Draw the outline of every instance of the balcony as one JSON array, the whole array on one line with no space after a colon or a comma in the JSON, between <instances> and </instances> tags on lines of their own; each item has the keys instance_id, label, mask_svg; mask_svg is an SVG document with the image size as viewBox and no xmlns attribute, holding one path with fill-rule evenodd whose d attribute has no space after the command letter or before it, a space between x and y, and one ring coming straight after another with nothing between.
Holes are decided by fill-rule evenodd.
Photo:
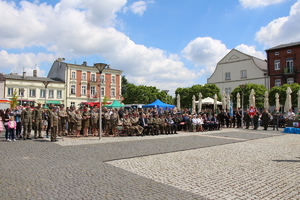
<instances>
[{"instance_id":1,"label":"balcony","mask_svg":"<svg viewBox=\"0 0 300 200\"><path fill-rule=\"evenodd\" d=\"M292 67L287 67L285 68L284 69L284 74L293 74L294 72L294 68Z\"/></svg>"}]
</instances>

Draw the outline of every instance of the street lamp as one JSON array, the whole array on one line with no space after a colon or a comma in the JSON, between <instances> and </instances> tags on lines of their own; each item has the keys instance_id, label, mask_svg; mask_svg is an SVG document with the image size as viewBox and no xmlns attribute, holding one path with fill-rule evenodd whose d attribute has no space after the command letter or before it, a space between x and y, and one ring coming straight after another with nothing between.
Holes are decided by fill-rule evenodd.
<instances>
[{"instance_id":1,"label":"street lamp","mask_svg":"<svg viewBox=\"0 0 300 200\"><path fill-rule=\"evenodd\" d=\"M101 76L102 72L108 65L104 63L95 63L94 66L95 67L98 69L100 75L99 78L100 82L99 83L99 140L103 139L102 138L102 121L101 110L102 112L101 107Z\"/></svg>"},{"instance_id":2,"label":"street lamp","mask_svg":"<svg viewBox=\"0 0 300 200\"><path fill-rule=\"evenodd\" d=\"M20 91L21 93L21 106L23 106L22 97L23 99L25 89L22 88Z\"/></svg>"},{"instance_id":3,"label":"street lamp","mask_svg":"<svg viewBox=\"0 0 300 200\"><path fill-rule=\"evenodd\" d=\"M50 81L43 81L43 83L45 87L45 94L44 92L45 96L45 104L44 108L46 108L47 92L47 87L50 83Z\"/></svg>"},{"instance_id":4,"label":"street lamp","mask_svg":"<svg viewBox=\"0 0 300 200\"><path fill-rule=\"evenodd\" d=\"M241 125L243 129L243 124L244 110L244 90L246 86L247 85L239 85L239 86L242 90L242 121L241 122L242 124Z\"/></svg>"}]
</instances>

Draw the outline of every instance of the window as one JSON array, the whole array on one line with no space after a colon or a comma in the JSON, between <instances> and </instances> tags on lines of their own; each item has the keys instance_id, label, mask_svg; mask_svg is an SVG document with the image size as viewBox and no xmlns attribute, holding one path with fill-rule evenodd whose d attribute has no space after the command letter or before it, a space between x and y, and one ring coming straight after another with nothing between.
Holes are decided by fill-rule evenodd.
<instances>
[{"instance_id":1,"label":"window","mask_svg":"<svg viewBox=\"0 0 300 200\"><path fill-rule=\"evenodd\" d=\"M280 60L275 60L274 63L274 69L276 70L280 70Z\"/></svg>"},{"instance_id":2,"label":"window","mask_svg":"<svg viewBox=\"0 0 300 200\"><path fill-rule=\"evenodd\" d=\"M115 93L115 88L112 88L111 91L111 97L115 97L116 96Z\"/></svg>"},{"instance_id":3,"label":"window","mask_svg":"<svg viewBox=\"0 0 300 200\"><path fill-rule=\"evenodd\" d=\"M288 58L286 61L286 66L288 69L292 69L293 67L293 59L292 58Z\"/></svg>"},{"instance_id":4,"label":"window","mask_svg":"<svg viewBox=\"0 0 300 200\"><path fill-rule=\"evenodd\" d=\"M13 88L8 88L7 94L8 96L12 96L13 94Z\"/></svg>"},{"instance_id":5,"label":"window","mask_svg":"<svg viewBox=\"0 0 300 200\"><path fill-rule=\"evenodd\" d=\"M96 91L94 86L93 85L90 89L90 93L91 97L95 96L95 91Z\"/></svg>"},{"instance_id":6,"label":"window","mask_svg":"<svg viewBox=\"0 0 300 200\"><path fill-rule=\"evenodd\" d=\"M275 82L275 86L281 86L281 79L276 79Z\"/></svg>"},{"instance_id":7,"label":"window","mask_svg":"<svg viewBox=\"0 0 300 200\"><path fill-rule=\"evenodd\" d=\"M71 85L71 94L75 94L75 85Z\"/></svg>"},{"instance_id":8,"label":"window","mask_svg":"<svg viewBox=\"0 0 300 200\"><path fill-rule=\"evenodd\" d=\"M101 95L102 97L105 96L104 89L102 86L101 91Z\"/></svg>"},{"instance_id":9,"label":"window","mask_svg":"<svg viewBox=\"0 0 300 200\"><path fill-rule=\"evenodd\" d=\"M45 98L45 90L40 90L40 96L41 98Z\"/></svg>"},{"instance_id":10,"label":"window","mask_svg":"<svg viewBox=\"0 0 300 200\"><path fill-rule=\"evenodd\" d=\"M230 72L226 72L225 75L225 80L230 80Z\"/></svg>"},{"instance_id":11,"label":"window","mask_svg":"<svg viewBox=\"0 0 300 200\"><path fill-rule=\"evenodd\" d=\"M292 53L292 50L290 49L286 51L288 52L286 53Z\"/></svg>"},{"instance_id":12,"label":"window","mask_svg":"<svg viewBox=\"0 0 300 200\"><path fill-rule=\"evenodd\" d=\"M227 96L230 95L231 91L231 88L225 88L225 92Z\"/></svg>"},{"instance_id":13,"label":"window","mask_svg":"<svg viewBox=\"0 0 300 200\"><path fill-rule=\"evenodd\" d=\"M57 90L57 98L62 98L62 90Z\"/></svg>"},{"instance_id":14,"label":"window","mask_svg":"<svg viewBox=\"0 0 300 200\"><path fill-rule=\"evenodd\" d=\"M112 76L112 83L115 83L115 76Z\"/></svg>"},{"instance_id":15,"label":"window","mask_svg":"<svg viewBox=\"0 0 300 200\"><path fill-rule=\"evenodd\" d=\"M82 73L82 80L86 80L86 73Z\"/></svg>"},{"instance_id":16,"label":"window","mask_svg":"<svg viewBox=\"0 0 300 200\"><path fill-rule=\"evenodd\" d=\"M287 84L293 84L294 82L294 78L287 78Z\"/></svg>"},{"instance_id":17,"label":"window","mask_svg":"<svg viewBox=\"0 0 300 200\"><path fill-rule=\"evenodd\" d=\"M241 78L247 78L247 70L241 70Z\"/></svg>"},{"instance_id":18,"label":"window","mask_svg":"<svg viewBox=\"0 0 300 200\"><path fill-rule=\"evenodd\" d=\"M19 95L20 96L24 96L25 89L23 88L19 88L18 96Z\"/></svg>"},{"instance_id":19,"label":"window","mask_svg":"<svg viewBox=\"0 0 300 200\"><path fill-rule=\"evenodd\" d=\"M75 102L71 102L71 106L74 107L75 106Z\"/></svg>"},{"instance_id":20,"label":"window","mask_svg":"<svg viewBox=\"0 0 300 200\"><path fill-rule=\"evenodd\" d=\"M54 98L54 90L49 90L49 98Z\"/></svg>"},{"instance_id":21,"label":"window","mask_svg":"<svg viewBox=\"0 0 300 200\"><path fill-rule=\"evenodd\" d=\"M36 90L34 89L30 89L29 92L29 96L31 97L35 97L36 95Z\"/></svg>"},{"instance_id":22,"label":"window","mask_svg":"<svg viewBox=\"0 0 300 200\"><path fill-rule=\"evenodd\" d=\"M71 75L71 79L76 79L76 72L72 72Z\"/></svg>"},{"instance_id":23,"label":"window","mask_svg":"<svg viewBox=\"0 0 300 200\"><path fill-rule=\"evenodd\" d=\"M86 95L86 86L82 86L81 90L81 94L84 95Z\"/></svg>"},{"instance_id":24,"label":"window","mask_svg":"<svg viewBox=\"0 0 300 200\"><path fill-rule=\"evenodd\" d=\"M275 52L275 55L279 55L279 52Z\"/></svg>"},{"instance_id":25,"label":"window","mask_svg":"<svg viewBox=\"0 0 300 200\"><path fill-rule=\"evenodd\" d=\"M96 82L95 74L91 74L91 82Z\"/></svg>"}]
</instances>

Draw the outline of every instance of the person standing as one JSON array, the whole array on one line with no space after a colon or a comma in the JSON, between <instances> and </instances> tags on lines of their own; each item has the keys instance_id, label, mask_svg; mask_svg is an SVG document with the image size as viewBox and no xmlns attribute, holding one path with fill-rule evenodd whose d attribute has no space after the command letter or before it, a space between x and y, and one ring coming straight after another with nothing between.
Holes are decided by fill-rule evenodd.
<instances>
[{"instance_id":1,"label":"person standing","mask_svg":"<svg viewBox=\"0 0 300 200\"><path fill-rule=\"evenodd\" d=\"M8 125L9 137L8 141L17 141L15 140L15 136L16 124L17 126L15 119L14 121L14 116L10 116L10 118L8 122Z\"/></svg>"},{"instance_id":2,"label":"person standing","mask_svg":"<svg viewBox=\"0 0 300 200\"><path fill-rule=\"evenodd\" d=\"M71 106L69 111L67 112L68 116L68 133L69 135L73 135L74 131L78 129L74 126L77 126L75 125L76 121L75 114L76 116L75 109L73 106Z\"/></svg>"},{"instance_id":3,"label":"person standing","mask_svg":"<svg viewBox=\"0 0 300 200\"><path fill-rule=\"evenodd\" d=\"M249 110L247 110L244 115L244 120L246 124L246 129L249 129L250 122L251 118L250 117Z\"/></svg>"},{"instance_id":4,"label":"person standing","mask_svg":"<svg viewBox=\"0 0 300 200\"><path fill-rule=\"evenodd\" d=\"M99 128L99 114L96 109L97 108L93 108L91 112L91 123L92 131L91 129L92 135L93 136L97 136L99 131L98 132Z\"/></svg>"},{"instance_id":5,"label":"person standing","mask_svg":"<svg viewBox=\"0 0 300 200\"><path fill-rule=\"evenodd\" d=\"M258 129L259 119L259 115L260 115L258 111L256 109L256 113L255 111L253 118L253 123L254 129L252 130L257 130Z\"/></svg>"},{"instance_id":6,"label":"person standing","mask_svg":"<svg viewBox=\"0 0 300 200\"><path fill-rule=\"evenodd\" d=\"M38 103L38 107L33 111L33 123L35 123L34 137L35 139L39 138L43 138L41 134L42 126L43 116L43 112L44 112L42 108L41 107L41 103ZM38 135L37 137L37 133L38 131Z\"/></svg>"},{"instance_id":7,"label":"person standing","mask_svg":"<svg viewBox=\"0 0 300 200\"><path fill-rule=\"evenodd\" d=\"M59 122L60 129L59 127L60 133L59 131L59 136L61 135L65 136L67 133L66 129L66 125L68 120L68 115L62 104L60 107L60 111L58 113L60 119Z\"/></svg>"},{"instance_id":8,"label":"person standing","mask_svg":"<svg viewBox=\"0 0 300 200\"><path fill-rule=\"evenodd\" d=\"M76 123L75 121L76 126L75 124L76 127L75 132L76 137L80 137L80 132L82 128L82 115L79 110L75 111L76 114L75 115Z\"/></svg>"},{"instance_id":9,"label":"person standing","mask_svg":"<svg viewBox=\"0 0 300 200\"><path fill-rule=\"evenodd\" d=\"M49 130L51 131L51 129L50 125L49 124L50 124L51 116L52 110L53 112L54 104L52 103L51 102L47 111L47 115L48 119L47 117L48 122L48 125L46 131L46 138L50 137L49 136ZM50 135L51 133L50 131Z\"/></svg>"},{"instance_id":10,"label":"person standing","mask_svg":"<svg viewBox=\"0 0 300 200\"><path fill-rule=\"evenodd\" d=\"M265 108L262 114L262 117L261 118L263 123L264 129L262 130L267 130L268 126L269 118L269 114Z\"/></svg>"},{"instance_id":11,"label":"person standing","mask_svg":"<svg viewBox=\"0 0 300 200\"><path fill-rule=\"evenodd\" d=\"M29 105L22 111L21 115L21 119L23 127L23 140L30 139L31 139L30 137L32 126L32 112L30 107Z\"/></svg>"},{"instance_id":12,"label":"person standing","mask_svg":"<svg viewBox=\"0 0 300 200\"><path fill-rule=\"evenodd\" d=\"M50 124L49 124L51 128L51 142L56 142L57 140L57 134L58 128L59 118L58 114L57 109L55 106L52 110L51 114L50 115Z\"/></svg>"},{"instance_id":13,"label":"person standing","mask_svg":"<svg viewBox=\"0 0 300 200\"><path fill-rule=\"evenodd\" d=\"M280 114L278 110L276 109L278 108L275 108L272 113L273 120L272 118L273 124L273 130L275 130L275 126L276 126L276 130L278 131L279 123L279 114Z\"/></svg>"},{"instance_id":14,"label":"person standing","mask_svg":"<svg viewBox=\"0 0 300 200\"><path fill-rule=\"evenodd\" d=\"M84 137L88 137L88 130L90 126L90 113L87 107L85 105L84 107L84 111L82 113L83 121L82 119L83 133Z\"/></svg>"},{"instance_id":15,"label":"person standing","mask_svg":"<svg viewBox=\"0 0 300 200\"><path fill-rule=\"evenodd\" d=\"M242 116L242 111L240 107L236 113L237 124L237 128L243 127L242 126L241 122Z\"/></svg>"}]
</instances>

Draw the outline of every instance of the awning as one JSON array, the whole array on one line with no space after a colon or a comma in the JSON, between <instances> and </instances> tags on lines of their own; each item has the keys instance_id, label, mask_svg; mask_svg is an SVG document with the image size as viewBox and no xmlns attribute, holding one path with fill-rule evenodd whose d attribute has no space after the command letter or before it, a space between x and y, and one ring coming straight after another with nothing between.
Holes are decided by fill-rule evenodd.
<instances>
[{"instance_id":1,"label":"awning","mask_svg":"<svg viewBox=\"0 0 300 200\"><path fill-rule=\"evenodd\" d=\"M52 101L54 100L50 101L48 101L47 99L46 104L52 104L50 103L55 104L61 104L61 101Z\"/></svg>"}]
</instances>

